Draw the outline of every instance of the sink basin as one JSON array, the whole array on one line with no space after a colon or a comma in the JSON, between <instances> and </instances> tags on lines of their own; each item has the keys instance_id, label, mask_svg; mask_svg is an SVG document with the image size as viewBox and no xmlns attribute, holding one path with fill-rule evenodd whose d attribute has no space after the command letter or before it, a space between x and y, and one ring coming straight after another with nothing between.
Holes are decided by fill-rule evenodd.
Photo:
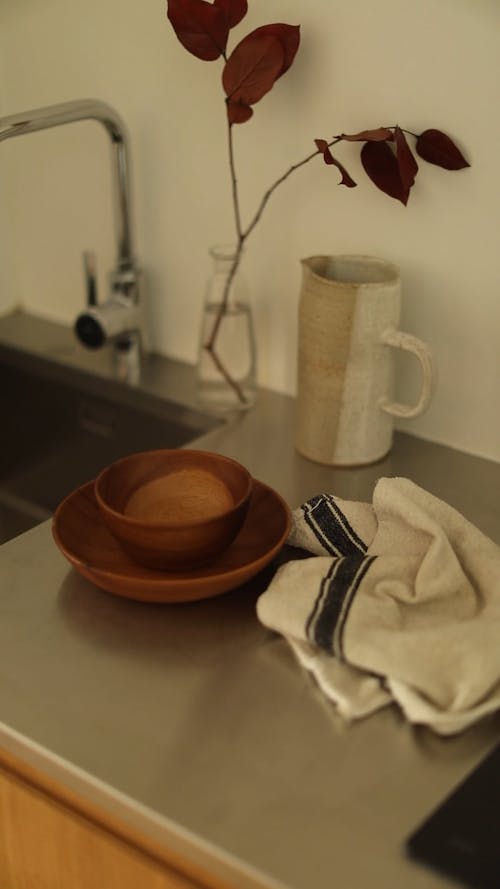
<instances>
[{"instance_id":1,"label":"sink basin","mask_svg":"<svg viewBox=\"0 0 500 889\"><path fill-rule=\"evenodd\" d=\"M69 373L62 365L43 375L29 366L31 362L4 363L0 352L0 407L2 419L2 434L0 440L0 544L51 516L58 503L75 488L95 477L102 468L122 456L137 451L186 445L220 422L197 410L172 401L155 400L124 386L108 392L105 381L88 375L79 383L77 374Z\"/></svg>"}]
</instances>

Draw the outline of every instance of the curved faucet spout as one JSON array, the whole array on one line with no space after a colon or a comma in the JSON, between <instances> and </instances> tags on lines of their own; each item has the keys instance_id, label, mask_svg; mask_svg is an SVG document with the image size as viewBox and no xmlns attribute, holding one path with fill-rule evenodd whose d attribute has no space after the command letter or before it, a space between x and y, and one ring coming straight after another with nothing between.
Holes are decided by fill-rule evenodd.
<instances>
[{"instance_id":1,"label":"curved faucet spout","mask_svg":"<svg viewBox=\"0 0 500 889\"><path fill-rule=\"evenodd\" d=\"M111 294L108 300L98 305L96 296L93 254L86 253L87 310L77 318L75 326L76 333L81 342L88 347L95 348L107 342L114 342L118 376L131 382L137 382L140 350L147 351L147 334L142 303L140 299L140 272L135 263L133 254L130 219L128 146L125 125L116 111L110 106L99 100L85 99L40 108L0 118L0 142L9 138L86 119L95 119L104 126L111 140L113 155L115 210L117 226L117 257L116 266L111 274Z\"/></svg>"},{"instance_id":2,"label":"curved faucet spout","mask_svg":"<svg viewBox=\"0 0 500 889\"><path fill-rule=\"evenodd\" d=\"M100 100L84 99L48 106L23 112L0 118L0 141L13 137L87 119L95 119L103 125L111 139L113 154L115 209L117 225L117 272L124 272L132 270L134 266L130 220L130 210L128 172L129 166L127 137L125 125L116 111L110 106Z\"/></svg>"}]
</instances>

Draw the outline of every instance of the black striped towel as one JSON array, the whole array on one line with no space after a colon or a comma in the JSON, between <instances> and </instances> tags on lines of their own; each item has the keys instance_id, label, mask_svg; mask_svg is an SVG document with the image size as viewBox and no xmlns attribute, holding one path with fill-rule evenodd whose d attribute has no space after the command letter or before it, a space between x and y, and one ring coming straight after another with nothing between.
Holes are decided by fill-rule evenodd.
<instances>
[{"instance_id":1,"label":"black striped towel","mask_svg":"<svg viewBox=\"0 0 500 889\"><path fill-rule=\"evenodd\" d=\"M426 724L441 734L454 734L500 706L500 548L449 505L404 478L383 478L376 484L372 504L344 501L327 493L316 496L294 512L289 544L311 552L312 556L283 564L256 606L261 623L283 634L305 667L311 670L322 689L348 720L365 716L394 700L410 722Z\"/></svg>"}]
</instances>

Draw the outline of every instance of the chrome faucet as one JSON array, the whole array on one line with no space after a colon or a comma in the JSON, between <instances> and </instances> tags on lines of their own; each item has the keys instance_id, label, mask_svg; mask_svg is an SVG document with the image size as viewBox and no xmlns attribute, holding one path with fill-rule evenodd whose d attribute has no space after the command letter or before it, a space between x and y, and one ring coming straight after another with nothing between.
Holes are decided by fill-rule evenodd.
<instances>
[{"instance_id":1,"label":"chrome faucet","mask_svg":"<svg viewBox=\"0 0 500 889\"><path fill-rule=\"evenodd\" d=\"M101 101L84 99L53 105L0 118L0 141L40 130L87 119L95 119L104 126L111 140L113 156L113 187L117 228L117 263L110 276L110 296L104 303L97 302L94 254L86 252L84 256L87 296L87 309L78 317L75 326L76 333L81 342L89 348L97 348L107 342L112 342L115 347L117 375L132 382L138 375L140 363L140 349L147 350L147 341L140 290L141 275L134 258L132 247L129 189L129 152L125 126L119 115L112 107Z\"/></svg>"}]
</instances>

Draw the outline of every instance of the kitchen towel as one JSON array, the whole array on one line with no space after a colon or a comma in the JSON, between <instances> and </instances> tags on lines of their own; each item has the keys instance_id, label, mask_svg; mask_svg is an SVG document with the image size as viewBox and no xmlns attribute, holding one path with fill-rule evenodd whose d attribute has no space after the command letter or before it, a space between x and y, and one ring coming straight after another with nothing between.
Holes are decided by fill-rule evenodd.
<instances>
[{"instance_id":1,"label":"kitchen towel","mask_svg":"<svg viewBox=\"0 0 500 889\"><path fill-rule=\"evenodd\" d=\"M261 623L285 636L302 664L313 673L319 685L347 720L365 716L395 700L409 721L427 725L440 734L453 734L500 707L500 547L448 505L405 478L381 478L376 485L371 504L345 501L330 494L318 494L294 512L289 543L312 554L282 565L256 605Z\"/></svg>"}]
</instances>

